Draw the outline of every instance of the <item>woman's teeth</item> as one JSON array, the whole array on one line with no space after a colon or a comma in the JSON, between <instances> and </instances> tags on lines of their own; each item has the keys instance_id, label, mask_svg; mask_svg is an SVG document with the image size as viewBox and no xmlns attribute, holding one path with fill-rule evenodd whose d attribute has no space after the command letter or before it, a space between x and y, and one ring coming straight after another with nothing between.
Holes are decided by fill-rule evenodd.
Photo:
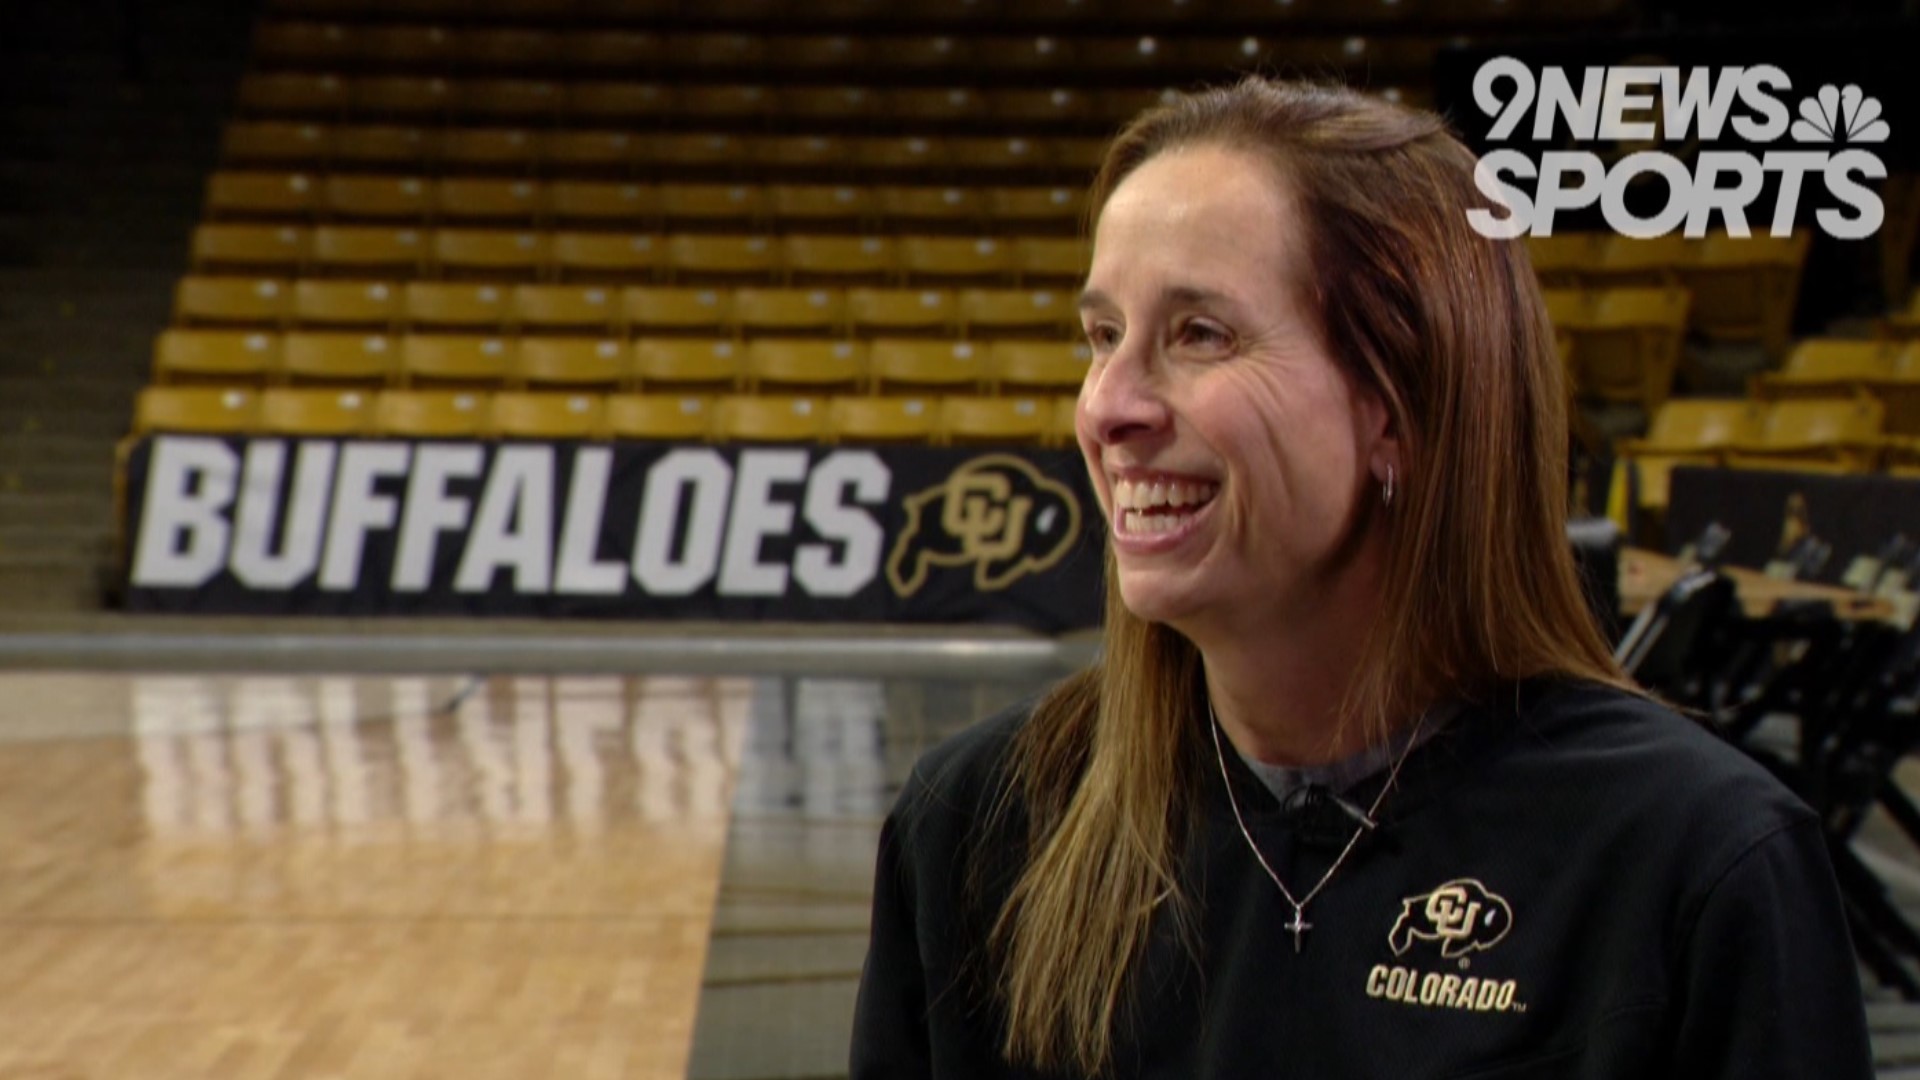
<instances>
[{"instance_id":1,"label":"woman's teeth","mask_svg":"<svg viewBox=\"0 0 1920 1080\"><path fill-rule=\"evenodd\" d=\"M1122 531L1133 534L1154 535L1173 530L1191 511L1212 500L1219 487L1209 481L1151 480L1117 480L1113 489L1119 525Z\"/></svg>"}]
</instances>

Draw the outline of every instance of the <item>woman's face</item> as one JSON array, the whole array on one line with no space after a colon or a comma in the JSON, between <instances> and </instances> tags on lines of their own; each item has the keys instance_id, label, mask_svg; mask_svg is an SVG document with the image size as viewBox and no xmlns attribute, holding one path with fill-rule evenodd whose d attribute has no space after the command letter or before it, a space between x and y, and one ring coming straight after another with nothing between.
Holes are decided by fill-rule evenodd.
<instances>
[{"instance_id":1,"label":"woman's face","mask_svg":"<svg viewBox=\"0 0 1920 1080\"><path fill-rule=\"evenodd\" d=\"M1108 517L1122 598L1134 614L1187 631L1213 629L1242 634L1308 626L1316 615L1366 595L1379 554L1363 529L1394 451L1378 396L1361 391L1329 354L1302 295L1313 268L1305 265L1305 236L1290 194L1272 164L1242 151L1205 145L1161 153L1136 169L1113 193L1098 222L1081 317L1094 354L1078 402L1077 435L1095 489Z\"/></svg>"}]
</instances>

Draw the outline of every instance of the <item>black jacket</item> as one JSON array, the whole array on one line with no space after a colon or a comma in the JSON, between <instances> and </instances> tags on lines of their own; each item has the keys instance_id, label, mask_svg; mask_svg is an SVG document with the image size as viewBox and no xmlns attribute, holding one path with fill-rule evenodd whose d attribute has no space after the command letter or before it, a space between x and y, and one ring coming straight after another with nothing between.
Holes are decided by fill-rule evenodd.
<instances>
[{"instance_id":1,"label":"black jacket","mask_svg":"<svg viewBox=\"0 0 1920 1080\"><path fill-rule=\"evenodd\" d=\"M1545 680L1516 688L1500 707L1469 709L1410 755L1375 833L1363 840L1306 914L1312 926L1298 955L1284 926L1293 912L1255 861L1232 818L1216 764L1182 869L1200 931L1197 957L1161 932L1134 973L1131 1017L1116 1037L1115 1077L1165 1080L1254 1077L1408 1080L1849 1079L1873 1076L1858 980L1833 876L1815 816L1767 773L1707 731L1661 707L1594 684ZM1019 708L965 731L929 752L917 766L881 834L870 949L859 994L852 1051L852 1080L978 1080L1034 1076L999 1059L1001 1022L982 955L986 930L1024 856L1017 837L987 834L981 823L1000 786L1009 739L1027 717ZM1343 836L1312 838L1231 752L1234 791L1268 860L1299 896L1331 865ZM1352 793L1365 807L1383 776Z\"/></svg>"}]
</instances>

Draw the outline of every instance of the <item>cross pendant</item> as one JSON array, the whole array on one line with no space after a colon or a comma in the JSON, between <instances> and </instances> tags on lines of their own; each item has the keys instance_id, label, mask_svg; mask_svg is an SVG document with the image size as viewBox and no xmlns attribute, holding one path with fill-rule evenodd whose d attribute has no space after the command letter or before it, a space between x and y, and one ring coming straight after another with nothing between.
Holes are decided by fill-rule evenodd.
<instances>
[{"instance_id":1,"label":"cross pendant","mask_svg":"<svg viewBox=\"0 0 1920 1080\"><path fill-rule=\"evenodd\" d=\"M1304 921L1304 909L1296 906L1292 922L1284 924L1284 928L1293 934L1296 955L1301 952L1303 935L1307 930L1311 929L1313 924Z\"/></svg>"}]
</instances>

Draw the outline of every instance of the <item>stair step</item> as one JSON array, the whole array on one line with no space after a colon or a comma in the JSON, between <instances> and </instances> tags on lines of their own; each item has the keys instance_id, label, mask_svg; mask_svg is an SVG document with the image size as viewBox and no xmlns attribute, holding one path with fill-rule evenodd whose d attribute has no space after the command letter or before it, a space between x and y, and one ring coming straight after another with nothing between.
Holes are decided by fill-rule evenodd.
<instances>
[{"instance_id":1,"label":"stair step","mask_svg":"<svg viewBox=\"0 0 1920 1080\"><path fill-rule=\"evenodd\" d=\"M116 553L115 531L88 531L50 530L18 526L0 526L0 562L34 563L39 565L90 569L109 565Z\"/></svg>"},{"instance_id":2,"label":"stair step","mask_svg":"<svg viewBox=\"0 0 1920 1080\"><path fill-rule=\"evenodd\" d=\"M91 611L103 608L103 589L115 575L105 567L84 567L29 561L14 562L0 559L0 609L10 613Z\"/></svg>"},{"instance_id":3,"label":"stair step","mask_svg":"<svg viewBox=\"0 0 1920 1080\"><path fill-rule=\"evenodd\" d=\"M30 494L72 494L112 492L115 464L110 448L103 448L106 452L97 454L88 460L0 462L0 492L13 492Z\"/></svg>"},{"instance_id":4,"label":"stair step","mask_svg":"<svg viewBox=\"0 0 1920 1080\"><path fill-rule=\"evenodd\" d=\"M44 412L88 411L117 413L122 416L130 415L137 387L116 382L76 379L58 373L39 377L21 376L8 372L0 375L0 415L11 409L29 409Z\"/></svg>"},{"instance_id":5,"label":"stair step","mask_svg":"<svg viewBox=\"0 0 1920 1080\"><path fill-rule=\"evenodd\" d=\"M12 525L38 525L47 529L107 533L114 529L114 511L111 498L104 493L91 493L86 495L0 492L0 528Z\"/></svg>"},{"instance_id":6,"label":"stair step","mask_svg":"<svg viewBox=\"0 0 1920 1080\"><path fill-rule=\"evenodd\" d=\"M96 411L59 411L15 410L0 404L0 432L11 432L26 435L34 435L44 432L56 432L105 440L114 440L128 431L131 418L130 410Z\"/></svg>"}]
</instances>

